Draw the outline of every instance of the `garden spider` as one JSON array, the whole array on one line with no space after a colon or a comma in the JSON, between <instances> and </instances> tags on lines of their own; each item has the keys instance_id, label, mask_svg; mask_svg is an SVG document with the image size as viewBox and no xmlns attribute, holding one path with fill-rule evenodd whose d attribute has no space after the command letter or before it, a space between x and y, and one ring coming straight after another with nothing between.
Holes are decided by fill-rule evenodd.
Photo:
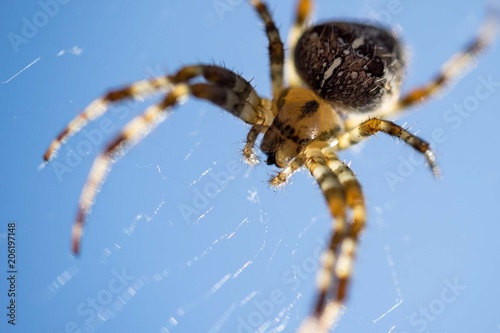
<instances>
[{"instance_id":1,"label":"garden spider","mask_svg":"<svg viewBox=\"0 0 500 333\"><path fill-rule=\"evenodd\" d=\"M79 254L83 223L92 206L96 195L110 170L112 163L143 138L164 119L183 98L192 96L212 102L251 125L243 152L244 161L252 165L259 162L253 148L259 135L263 134L261 149L267 156L267 164L278 166L282 170L269 181L274 188L284 185L293 173L303 166L308 169L317 182L324 196L333 219L332 233L317 279L318 294L313 312L302 324L298 332L327 332L339 317L346 297L359 237L364 228L366 209L361 187L350 167L338 159L337 153L379 132L398 138L425 156L434 176L439 177L439 169L428 143L386 118L406 110L438 92L451 80L457 77L494 38L498 26L496 14L490 14L475 39L463 50L450 59L432 81L399 96L405 68L405 56L403 47L394 33L377 26L358 23L333 21L307 27L313 0L298 0L295 23L289 34L288 57L285 64L284 46L266 4L258 0L250 0L264 25L268 40L272 94L272 99L260 97L247 79L226 68L213 65L197 64L183 67L173 74L140 81L122 89L112 91L94 101L77 116L69 124L51 144L44 156L45 162L49 162L66 139L77 132L90 121L102 116L110 105L120 101L144 97L166 90L166 94L161 102L146 109L144 113L131 120L120 133L95 160L81 195L76 219L72 233L72 251ZM285 65L288 72L288 83L284 77ZM204 82L195 81L202 78Z\"/></svg>"}]
</instances>

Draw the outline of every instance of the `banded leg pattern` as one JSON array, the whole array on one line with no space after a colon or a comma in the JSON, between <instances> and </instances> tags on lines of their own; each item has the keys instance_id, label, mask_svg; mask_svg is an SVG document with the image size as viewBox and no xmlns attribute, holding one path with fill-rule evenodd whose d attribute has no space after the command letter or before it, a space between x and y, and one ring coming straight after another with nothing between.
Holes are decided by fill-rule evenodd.
<instances>
[{"instance_id":1,"label":"banded leg pattern","mask_svg":"<svg viewBox=\"0 0 500 333\"><path fill-rule=\"evenodd\" d=\"M339 205L343 207L341 212L333 213L332 204L328 204L335 220L334 227L327 253L324 258L318 278L318 297L314 313L305 320L299 329L298 333L326 333L330 331L342 314L349 284L352 274L356 250L360 234L364 229L366 217L366 211L361 186L349 166L339 160L334 147L324 147L306 148L307 159L306 164L320 186L328 202L336 202L335 206ZM352 223L347 223L345 210L346 206L352 211Z\"/></svg>"},{"instance_id":2,"label":"banded leg pattern","mask_svg":"<svg viewBox=\"0 0 500 333\"><path fill-rule=\"evenodd\" d=\"M377 118L372 118L363 122L355 128L343 134L334 140L337 141L338 149L346 149L353 145L358 143L366 138L375 134L378 132L382 132L402 140L416 150L424 155L431 170L436 178L440 178L440 170L437 164L435 156L427 142L406 130L402 127L390 121Z\"/></svg>"},{"instance_id":3,"label":"banded leg pattern","mask_svg":"<svg viewBox=\"0 0 500 333\"><path fill-rule=\"evenodd\" d=\"M306 160L306 155L302 152L289 162L276 176L272 177L270 181L270 185L276 188L285 185L288 180L292 175L294 173L303 166Z\"/></svg>"},{"instance_id":4,"label":"banded leg pattern","mask_svg":"<svg viewBox=\"0 0 500 333\"><path fill-rule=\"evenodd\" d=\"M314 314L319 319L324 312L328 294L333 280L334 282L334 272L335 262L338 258L339 247L345 235L346 227L346 201L345 192L339 179L335 173L328 167L326 158L322 153L320 147L307 147L305 152L306 156L306 165L317 182L327 202L331 214L333 218L333 229L328 248L324 254L322 260L322 264L318 274L317 280L318 296L315 307Z\"/></svg>"},{"instance_id":5,"label":"banded leg pattern","mask_svg":"<svg viewBox=\"0 0 500 333\"><path fill-rule=\"evenodd\" d=\"M336 294L326 306L320 322L330 326L341 317L342 307L345 302L351 276L353 275L353 269L359 238L365 227L366 219L366 209L360 183L350 168L344 163L339 160L333 148L327 147L322 150L323 155L326 157L329 168L331 168L337 176L345 192L347 205L352 210L352 223L349 224L344 238L340 246L340 254L335 271L335 277L338 282Z\"/></svg>"},{"instance_id":6,"label":"banded leg pattern","mask_svg":"<svg viewBox=\"0 0 500 333\"><path fill-rule=\"evenodd\" d=\"M284 69L283 71L284 63L284 48L279 32L267 7L264 3L259 0L251 0L251 2L265 26L266 34L268 38L269 44L268 48L269 50L271 78L273 97L273 99L277 99L284 86Z\"/></svg>"},{"instance_id":7,"label":"banded leg pattern","mask_svg":"<svg viewBox=\"0 0 500 333\"><path fill-rule=\"evenodd\" d=\"M289 32L288 37L288 56L286 60L285 69L286 67L287 81L288 85L292 87L298 87L302 85L302 81L296 71L294 61L295 57L294 56L296 44L303 32L307 27L308 22L310 18L313 7L313 0L298 0L296 8L296 14L295 21Z\"/></svg>"},{"instance_id":8,"label":"banded leg pattern","mask_svg":"<svg viewBox=\"0 0 500 333\"><path fill-rule=\"evenodd\" d=\"M385 117L390 116L403 111L423 101L439 92L451 82L459 78L467 69L471 67L477 58L486 48L490 46L495 39L500 26L500 9L496 3L496 8L490 8L486 18L477 35L463 50L456 53L443 65L439 73L428 83L413 89L399 99L394 108L385 113L380 115ZM490 7L494 7L493 3Z\"/></svg>"},{"instance_id":9,"label":"banded leg pattern","mask_svg":"<svg viewBox=\"0 0 500 333\"><path fill-rule=\"evenodd\" d=\"M194 72L188 73L188 69L184 68L172 78L176 83L171 90L161 102L146 109L144 113L132 119L114 141L111 142L103 153L98 156L94 162L81 194L78 211L73 229L72 248L74 253L78 253L80 249L80 241L83 227L86 217L90 211L96 196L105 180L111 166L117 159L125 154L127 150L142 140L145 136L168 116L173 108L184 98L192 96L209 101L248 123L254 124L264 122L266 118L272 117L269 111L259 109L260 101L256 101L259 105L253 105L251 101L253 89L249 90L247 85L242 83L237 77L231 85L227 80L215 83L178 83L181 77L187 78L193 76Z\"/></svg>"},{"instance_id":10,"label":"banded leg pattern","mask_svg":"<svg viewBox=\"0 0 500 333\"><path fill-rule=\"evenodd\" d=\"M253 106L258 116L248 115L252 112L245 112L243 120L248 123L252 124L256 117L263 117L272 118L272 115L262 115L261 106L263 102L249 82L239 75L225 68L211 65L194 65L181 68L176 74L169 76L163 76L136 82L124 88L111 91L102 97L95 100L91 103L67 125L65 129L54 139L45 153L43 158L45 162L50 161L55 155L63 143L71 136L79 132L90 121L95 120L104 115L111 104L135 98L144 98L159 92L169 91L177 84L190 81L199 76L204 77L207 81L230 89L236 94Z\"/></svg>"}]
</instances>

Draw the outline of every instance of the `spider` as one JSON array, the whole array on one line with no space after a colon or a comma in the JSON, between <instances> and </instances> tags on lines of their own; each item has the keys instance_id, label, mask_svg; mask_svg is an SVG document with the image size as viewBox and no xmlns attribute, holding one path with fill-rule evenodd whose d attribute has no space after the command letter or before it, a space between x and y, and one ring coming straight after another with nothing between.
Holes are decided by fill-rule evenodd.
<instances>
[{"instance_id":1,"label":"spider","mask_svg":"<svg viewBox=\"0 0 500 333\"><path fill-rule=\"evenodd\" d=\"M267 157L266 163L281 169L270 181L272 187L285 185L294 172L303 167L307 168L321 189L333 219L331 236L317 278L317 294L314 308L299 328L299 332L328 332L339 318L346 298L359 238L365 226L366 210L362 189L351 168L337 157L337 153L354 145L379 132L400 139L424 156L434 176L438 178L440 173L434 154L427 142L386 118L400 113L434 95L460 74L494 39L498 24L496 15L489 15L476 37L464 49L453 56L430 82L401 95L401 89L406 63L405 50L395 33L379 26L345 21L330 21L312 26L308 24L314 0L298 0L295 21L288 38L288 56L286 60L283 42L266 4L259 0L249 0L265 27L268 43L272 90L270 99L261 96L244 77L224 67L208 64L196 64L182 67L176 73L136 82L122 89L114 90L95 100L73 119L51 144L44 156L45 163L49 162L63 143L89 122L103 115L112 104L165 91L164 98L128 123L119 134L95 160L81 194L76 218L72 231L72 252L79 254L83 225L97 194L114 162L164 120L182 99L191 96L208 101L222 108L251 126L246 138L243 154L244 160L251 165L259 163L254 147L259 135L263 135L260 148Z\"/></svg>"}]
</instances>

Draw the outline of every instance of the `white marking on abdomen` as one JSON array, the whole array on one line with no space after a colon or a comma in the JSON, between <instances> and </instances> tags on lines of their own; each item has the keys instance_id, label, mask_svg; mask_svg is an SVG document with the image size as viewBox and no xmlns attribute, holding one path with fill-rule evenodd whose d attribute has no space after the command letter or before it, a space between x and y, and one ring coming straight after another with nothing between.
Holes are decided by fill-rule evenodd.
<instances>
[{"instance_id":1,"label":"white marking on abdomen","mask_svg":"<svg viewBox=\"0 0 500 333\"><path fill-rule=\"evenodd\" d=\"M323 78L323 79L320 86L323 87L327 79L329 79L332 75L334 70L341 65L342 62L342 58L338 57L339 58L335 58L331 65L328 68L324 73Z\"/></svg>"}]
</instances>

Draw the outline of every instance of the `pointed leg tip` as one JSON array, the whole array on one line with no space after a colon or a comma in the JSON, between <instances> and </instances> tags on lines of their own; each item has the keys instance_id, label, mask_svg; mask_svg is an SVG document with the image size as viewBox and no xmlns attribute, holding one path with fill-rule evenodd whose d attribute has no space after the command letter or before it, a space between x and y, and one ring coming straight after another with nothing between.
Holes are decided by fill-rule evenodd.
<instances>
[{"instance_id":1,"label":"pointed leg tip","mask_svg":"<svg viewBox=\"0 0 500 333\"><path fill-rule=\"evenodd\" d=\"M77 217L74 223L72 231L72 243L71 247L72 253L76 256L78 256L80 252L80 246L82 233L82 229L83 223L85 219L86 214L85 214L84 210L80 209L77 215Z\"/></svg>"},{"instance_id":2,"label":"pointed leg tip","mask_svg":"<svg viewBox=\"0 0 500 333\"><path fill-rule=\"evenodd\" d=\"M433 174L436 180L441 180L443 178L440 168L436 166L435 165L432 169Z\"/></svg>"},{"instance_id":3,"label":"pointed leg tip","mask_svg":"<svg viewBox=\"0 0 500 333\"><path fill-rule=\"evenodd\" d=\"M74 234L72 238L71 247L71 251L74 256L79 256L80 252L80 241L79 236Z\"/></svg>"},{"instance_id":4,"label":"pointed leg tip","mask_svg":"<svg viewBox=\"0 0 500 333\"><path fill-rule=\"evenodd\" d=\"M254 154L248 154L250 155L245 154L244 159L244 160L247 164L251 166L255 166L255 165L259 164L259 160L257 156Z\"/></svg>"},{"instance_id":5,"label":"pointed leg tip","mask_svg":"<svg viewBox=\"0 0 500 333\"><path fill-rule=\"evenodd\" d=\"M47 150L43 156L43 161L46 165L52 158L52 152L49 148L49 150Z\"/></svg>"},{"instance_id":6,"label":"pointed leg tip","mask_svg":"<svg viewBox=\"0 0 500 333\"><path fill-rule=\"evenodd\" d=\"M80 250L78 245L72 245L72 251L71 249L73 256L78 257L79 257L80 253Z\"/></svg>"}]
</instances>

